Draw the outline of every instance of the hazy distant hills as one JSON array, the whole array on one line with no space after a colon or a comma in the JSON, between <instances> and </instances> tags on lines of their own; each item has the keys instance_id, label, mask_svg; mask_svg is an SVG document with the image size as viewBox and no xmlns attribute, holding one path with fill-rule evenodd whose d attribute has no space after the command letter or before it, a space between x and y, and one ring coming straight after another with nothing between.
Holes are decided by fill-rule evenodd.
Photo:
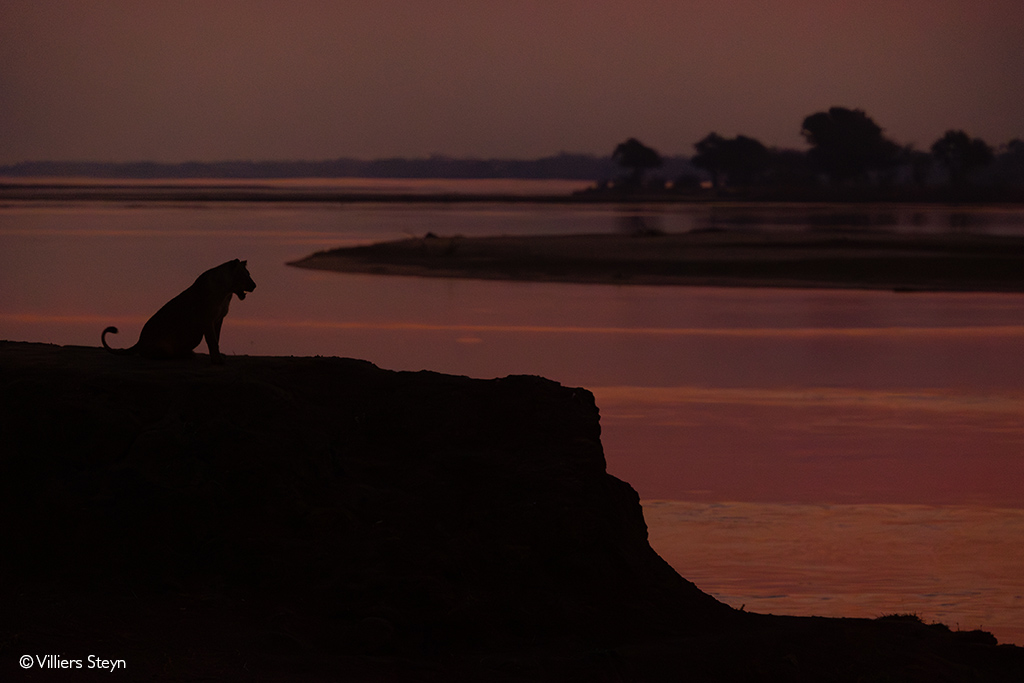
<instances>
[{"instance_id":1,"label":"hazy distant hills","mask_svg":"<svg viewBox=\"0 0 1024 683\"><path fill-rule=\"evenodd\" d=\"M478 179L487 178L592 180L613 179L623 172L610 158L581 154L563 153L532 160L498 159L462 159L443 156L362 160L344 158L320 161L236 161L169 163L143 162L114 163L110 162L59 162L55 161L25 162L0 167L0 176L17 177L78 177L146 179L155 178L337 178L341 177ZM685 173L698 173L685 157L665 157L658 174L667 179L674 179Z\"/></svg>"}]
</instances>

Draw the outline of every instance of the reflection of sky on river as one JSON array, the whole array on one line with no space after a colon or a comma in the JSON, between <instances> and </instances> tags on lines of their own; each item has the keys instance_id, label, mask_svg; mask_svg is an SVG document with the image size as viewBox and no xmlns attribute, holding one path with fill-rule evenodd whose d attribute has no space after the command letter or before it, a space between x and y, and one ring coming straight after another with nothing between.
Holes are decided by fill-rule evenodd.
<instances>
[{"instance_id":1,"label":"reflection of sky on river","mask_svg":"<svg viewBox=\"0 0 1024 683\"><path fill-rule=\"evenodd\" d=\"M791 505L748 503L700 503L650 500L643 505L653 547L684 576L728 604L761 613L875 618L890 613L917 613L927 624L937 620L953 628L990 630L1001 642L1024 644L1024 581L1020 569L1024 562L1024 546L1006 540L1024 538L1024 510L898 505Z\"/></svg>"},{"instance_id":2,"label":"reflection of sky on river","mask_svg":"<svg viewBox=\"0 0 1024 683\"><path fill-rule=\"evenodd\" d=\"M629 480L645 497L696 500L738 500L792 502L971 504L1024 507L1024 458L1024 394L964 394L949 390L765 389L596 389L595 393L602 410L603 439L609 462L628 472ZM644 457L619 464L625 453L642 452Z\"/></svg>"}]
</instances>

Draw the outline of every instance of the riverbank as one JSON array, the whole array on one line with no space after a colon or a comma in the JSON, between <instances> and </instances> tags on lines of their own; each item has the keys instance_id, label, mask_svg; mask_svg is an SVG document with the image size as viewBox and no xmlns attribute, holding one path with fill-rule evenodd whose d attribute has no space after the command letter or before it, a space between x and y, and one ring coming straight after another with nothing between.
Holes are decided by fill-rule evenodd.
<instances>
[{"instance_id":1,"label":"riverbank","mask_svg":"<svg viewBox=\"0 0 1024 683\"><path fill-rule=\"evenodd\" d=\"M506 204L659 206L688 205L796 205L807 206L844 204L854 206L878 204L891 206L970 207L993 205L1014 208L1024 205L1024 188L989 186L948 186L838 187L823 186L757 187L739 189L669 188L634 189L599 188L589 181L563 179L427 177L313 177L231 176L173 177L62 176L0 176L0 201L23 202L168 202L172 203L221 202L325 204L420 203L432 205L478 203Z\"/></svg>"},{"instance_id":2,"label":"riverbank","mask_svg":"<svg viewBox=\"0 0 1024 683\"><path fill-rule=\"evenodd\" d=\"M352 359L235 356L217 368L203 355L180 363L116 357L96 348L4 342L0 344L0 409L4 450L0 460L0 513L17 523L3 527L1 648L10 669L18 656L55 653L72 660L91 654L125 661L135 677L151 680L292 680L296 677L360 680L710 680L861 680L867 678L1012 681L1024 673L1024 649L999 645L984 631L957 632L904 615L877 620L774 617L733 611L678 575L650 549L637 493L605 471L598 409L590 392L525 375L484 381L427 372L392 372ZM18 670L19 680L44 680L52 671Z\"/></svg>"},{"instance_id":3,"label":"riverbank","mask_svg":"<svg viewBox=\"0 0 1024 683\"><path fill-rule=\"evenodd\" d=\"M387 275L609 284L877 289L915 291L1024 292L1024 238L990 235L948 234L904 234L846 231L752 231L715 229L675 234L657 233L475 237L441 237L430 234L423 237L322 251L289 264L302 268Z\"/></svg>"}]
</instances>

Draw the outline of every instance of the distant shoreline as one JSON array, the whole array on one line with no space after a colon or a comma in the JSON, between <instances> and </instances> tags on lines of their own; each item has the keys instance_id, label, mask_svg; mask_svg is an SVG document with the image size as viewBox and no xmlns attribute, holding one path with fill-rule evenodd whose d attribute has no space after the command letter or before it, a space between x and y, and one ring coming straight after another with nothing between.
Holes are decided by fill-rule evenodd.
<instances>
[{"instance_id":1,"label":"distant shoreline","mask_svg":"<svg viewBox=\"0 0 1024 683\"><path fill-rule=\"evenodd\" d=\"M697 205L718 203L729 204L823 204L1024 205L1024 189L981 186L947 187L760 187L741 190L712 190L708 189L631 191L586 187L575 190L528 191L527 187L533 183L572 186L588 182L578 179L492 178L331 178L325 177L289 178L72 178L58 177L36 178L0 176L0 201L208 202L291 203L529 203L582 205L657 204ZM442 185L446 183L466 183L466 190L402 189L402 185L428 184L433 182ZM396 184L396 189L386 191L339 187L347 181L372 186L374 181ZM489 190L488 185L498 187L503 184L523 184L523 191Z\"/></svg>"},{"instance_id":2,"label":"distant shoreline","mask_svg":"<svg viewBox=\"0 0 1024 683\"><path fill-rule=\"evenodd\" d=\"M628 235L622 234L465 237L428 236L318 252L288 265L339 272L410 276L594 284L860 289L914 291L1024 292L1024 238L968 234L906 235L887 233L828 231L738 231L710 230L675 234Z\"/></svg>"}]
</instances>

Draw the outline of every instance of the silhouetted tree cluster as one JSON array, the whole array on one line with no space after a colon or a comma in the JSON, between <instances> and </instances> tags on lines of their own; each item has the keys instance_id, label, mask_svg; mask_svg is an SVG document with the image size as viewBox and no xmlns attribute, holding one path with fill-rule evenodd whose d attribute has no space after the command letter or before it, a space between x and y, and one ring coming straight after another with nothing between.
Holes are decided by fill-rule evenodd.
<instances>
[{"instance_id":1,"label":"silhouetted tree cluster","mask_svg":"<svg viewBox=\"0 0 1024 683\"><path fill-rule=\"evenodd\" d=\"M642 185L643 176L646 171L663 165L663 158L654 150L646 146L633 137L615 147L612 156L612 160L621 167L630 171L625 181L629 187L638 187Z\"/></svg>"},{"instance_id":2,"label":"silhouetted tree cluster","mask_svg":"<svg viewBox=\"0 0 1024 683\"><path fill-rule=\"evenodd\" d=\"M1004 183L1009 182L1024 186L1024 141L1016 138L1002 145L991 166L993 177Z\"/></svg>"},{"instance_id":3,"label":"silhouetted tree cluster","mask_svg":"<svg viewBox=\"0 0 1024 683\"><path fill-rule=\"evenodd\" d=\"M727 138L713 131L694 144L694 157L664 156L633 137L616 146L611 157L565 153L533 160L453 158L439 155L422 158L395 158L364 160L344 158L319 161L232 161L171 164L147 162L115 163L87 162L24 162L0 167L0 177L63 176L118 178L512 178L602 180L595 191L662 192L669 189L665 177L670 178L672 191L695 192L708 184L729 191L744 188L807 188L827 183L833 186L911 185L935 187L947 181L959 197L970 195L974 186L1013 188L1012 197L1024 196L1024 141L1017 138L995 148L961 130L949 130L926 151L900 145L885 137L883 129L862 110L834 107L803 118L801 132L811 148L807 150L769 148L754 138L743 135ZM657 167L662 175L648 174ZM620 173L615 183L608 180Z\"/></svg>"},{"instance_id":4,"label":"silhouetted tree cluster","mask_svg":"<svg viewBox=\"0 0 1024 683\"><path fill-rule=\"evenodd\" d=\"M881 128L861 110L853 110L840 107L832 107L826 112L818 112L805 118L800 132L811 146L808 155L813 165L828 175L834 181L842 183L855 179L864 178L870 171L879 171L892 167L898 162L900 149L898 145L884 137Z\"/></svg>"},{"instance_id":5,"label":"silhouetted tree cluster","mask_svg":"<svg viewBox=\"0 0 1024 683\"><path fill-rule=\"evenodd\" d=\"M991 163L994 157L993 149L980 138L972 138L962 130L950 130L932 145L931 150L934 158L948 170L951 182L955 184L961 184L965 181L968 174L974 169L986 166Z\"/></svg>"},{"instance_id":6,"label":"silhouetted tree cluster","mask_svg":"<svg viewBox=\"0 0 1024 683\"><path fill-rule=\"evenodd\" d=\"M713 188L739 188L759 186L790 187L826 184L837 186L935 185L942 182L944 173L950 186L961 187L973 181L1014 186L1024 185L1024 142L1016 138L1000 148L999 153L981 139L973 138L961 130L949 130L926 151L915 150L911 145L901 146L885 136L882 128L862 110L834 107L805 116L800 132L811 148L806 151L769 148L756 139L743 135L727 138L713 131L694 144L695 154L690 160L693 168L705 171ZM619 185L620 189L653 188L642 184L644 172L663 163L660 155L633 137L616 147L612 157L613 161L631 172ZM674 189L693 192L702 182L690 171L682 174L675 182Z\"/></svg>"},{"instance_id":7,"label":"silhouetted tree cluster","mask_svg":"<svg viewBox=\"0 0 1024 683\"><path fill-rule=\"evenodd\" d=\"M713 188L721 187L725 178L733 185L751 185L756 183L770 163L770 152L760 141L741 135L728 139L713 132L694 145L697 153L691 160L694 165L711 173Z\"/></svg>"}]
</instances>

